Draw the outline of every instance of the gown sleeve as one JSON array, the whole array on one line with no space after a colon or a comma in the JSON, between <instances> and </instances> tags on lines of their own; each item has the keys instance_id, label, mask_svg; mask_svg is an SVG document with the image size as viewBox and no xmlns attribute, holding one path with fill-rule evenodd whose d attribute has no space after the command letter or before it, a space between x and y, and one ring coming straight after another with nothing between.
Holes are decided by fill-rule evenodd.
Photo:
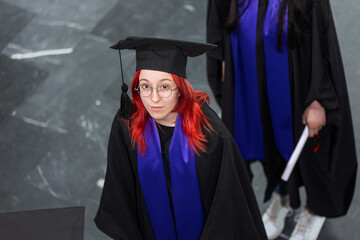
<instances>
[{"instance_id":1,"label":"gown sleeve","mask_svg":"<svg viewBox=\"0 0 360 240\"><path fill-rule=\"evenodd\" d=\"M346 214L353 198L356 179L357 168L356 147L348 94L346 84L345 75L333 18L331 11L329 0L316 0L310 19L312 32L310 40L297 49L297 54L293 54L293 69L297 70L294 75L295 91L294 104L297 108L293 111L298 121L294 121L294 126L295 139L299 138L303 127L300 120L304 105L309 104L314 100L319 100L326 110L326 125L319 133L320 139L313 138L308 140L299 159L297 166L289 180L290 199L290 203L293 208L301 206L299 191L299 187L304 184L307 192L307 205L318 215L329 217L338 217ZM305 57L298 57L301 53L306 53ZM312 151L318 146L318 152Z\"/></svg>"},{"instance_id":2,"label":"gown sleeve","mask_svg":"<svg viewBox=\"0 0 360 240\"><path fill-rule=\"evenodd\" d=\"M207 220L203 230L201 240L220 239L227 239L262 240L267 239L260 213L258 207L257 202L252 189L251 184L242 159L236 145L228 138L224 138L224 147L217 186Z\"/></svg>"},{"instance_id":3,"label":"gown sleeve","mask_svg":"<svg viewBox=\"0 0 360 240\"><path fill-rule=\"evenodd\" d=\"M214 0L208 0L207 23L207 35L206 33L207 42L219 46L212 50L207 53L207 72L208 82L215 97L218 104L221 106L222 90L222 81L221 83L222 75L222 60L224 59L223 52L224 32L220 23L219 18Z\"/></svg>"},{"instance_id":4,"label":"gown sleeve","mask_svg":"<svg viewBox=\"0 0 360 240\"><path fill-rule=\"evenodd\" d=\"M306 100L305 105L309 105L312 101L317 100L321 103L328 112L339 108L339 99L338 94L343 92L345 80L338 40L336 35L334 21L331 12L329 0L319 0L316 1L312 15L311 51L311 81L310 86ZM337 89L339 87L342 89Z\"/></svg>"},{"instance_id":5,"label":"gown sleeve","mask_svg":"<svg viewBox=\"0 0 360 240\"><path fill-rule=\"evenodd\" d=\"M141 234L137 212L136 199L136 190L135 175L131 167L130 160L130 156L127 144L125 142L125 138L129 138L128 130L122 119L115 117L111 129L108 145L108 160L104 186L97 215L94 220L98 228L107 235L114 239L130 240L137 239L143 239Z\"/></svg>"},{"instance_id":6,"label":"gown sleeve","mask_svg":"<svg viewBox=\"0 0 360 240\"><path fill-rule=\"evenodd\" d=\"M200 240L224 239L263 240L267 239L260 213L257 203L245 165L237 146L230 133L225 127L221 121L213 111L206 105L203 109L217 133L211 138L219 137L218 144L216 148L220 158L219 170L214 193L211 204L201 236Z\"/></svg>"}]
</instances>

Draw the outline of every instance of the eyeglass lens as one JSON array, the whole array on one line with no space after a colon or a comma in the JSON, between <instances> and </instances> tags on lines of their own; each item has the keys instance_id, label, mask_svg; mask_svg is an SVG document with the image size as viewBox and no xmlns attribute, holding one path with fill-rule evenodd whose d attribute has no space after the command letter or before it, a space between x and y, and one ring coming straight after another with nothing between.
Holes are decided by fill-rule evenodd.
<instances>
[{"instance_id":1,"label":"eyeglass lens","mask_svg":"<svg viewBox=\"0 0 360 240\"><path fill-rule=\"evenodd\" d=\"M177 89L178 88L172 89L171 88L171 87L167 85L162 85L158 87L157 86L156 90L159 95L163 98L165 98L170 97L173 91ZM152 87L147 84L141 84L137 89L140 95L144 97L147 97L151 95L153 90L153 87Z\"/></svg>"}]
</instances>

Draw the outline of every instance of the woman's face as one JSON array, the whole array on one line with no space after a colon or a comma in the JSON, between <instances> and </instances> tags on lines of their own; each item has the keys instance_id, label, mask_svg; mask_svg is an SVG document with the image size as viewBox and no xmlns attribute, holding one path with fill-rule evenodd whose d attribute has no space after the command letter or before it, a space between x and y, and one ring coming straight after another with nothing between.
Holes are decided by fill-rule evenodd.
<instances>
[{"instance_id":1,"label":"woman's face","mask_svg":"<svg viewBox=\"0 0 360 240\"><path fill-rule=\"evenodd\" d=\"M175 82L171 74L164 72L152 70L141 70L139 77L138 91L143 104L146 109L150 115L154 120L160 124L167 126L175 126L176 119L178 113L173 111L177 105L179 101L179 91ZM140 94L140 92L147 94L151 93L148 97L144 96L144 94ZM167 97L162 97L159 95L167 96L171 91L171 95Z\"/></svg>"}]
</instances>

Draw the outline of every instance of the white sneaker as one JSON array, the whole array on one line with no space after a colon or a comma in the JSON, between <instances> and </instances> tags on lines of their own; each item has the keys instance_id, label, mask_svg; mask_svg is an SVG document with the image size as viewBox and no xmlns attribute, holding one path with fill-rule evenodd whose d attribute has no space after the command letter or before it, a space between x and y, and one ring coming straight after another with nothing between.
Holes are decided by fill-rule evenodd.
<instances>
[{"instance_id":1,"label":"white sneaker","mask_svg":"<svg viewBox=\"0 0 360 240\"><path fill-rule=\"evenodd\" d=\"M295 228L291 235L289 240L316 240L324 223L326 219L325 217L320 216L312 214L309 210L305 207L302 211L298 220Z\"/></svg>"},{"instance_id":2,"label":"white sneaker","mask_svg":"<svg viewBox=\"0 0 360 240\"><path fill-rule=\"evenodd\" d=\"M271 203L266 211L263 215L262 218L268 239L274 239L278 237L284 229L286 216L291 212L291 208L289 206L289 201L288 196L284 197L282 197L278 194L277 193L273 193L273 199Z\"/></svg>"}]
</instances>

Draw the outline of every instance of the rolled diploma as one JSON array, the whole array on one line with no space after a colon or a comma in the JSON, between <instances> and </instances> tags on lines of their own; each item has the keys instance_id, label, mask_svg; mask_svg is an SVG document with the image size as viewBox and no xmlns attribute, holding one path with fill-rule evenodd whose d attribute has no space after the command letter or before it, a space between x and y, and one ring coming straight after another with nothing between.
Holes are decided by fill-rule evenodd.
<instances>
[{"instance_id":1,"label":"rolled diploma","mask_svg":"<svg viewBox=\"0 0 360 240\"><path fill-rule=\"evenodd\" d=\"M282 180L287 181L296 163L303 148L305 144L309 134L308 130L308 126L306 125L298 142L290 158L282 175Z\"/></svg>"}]
</instances>

